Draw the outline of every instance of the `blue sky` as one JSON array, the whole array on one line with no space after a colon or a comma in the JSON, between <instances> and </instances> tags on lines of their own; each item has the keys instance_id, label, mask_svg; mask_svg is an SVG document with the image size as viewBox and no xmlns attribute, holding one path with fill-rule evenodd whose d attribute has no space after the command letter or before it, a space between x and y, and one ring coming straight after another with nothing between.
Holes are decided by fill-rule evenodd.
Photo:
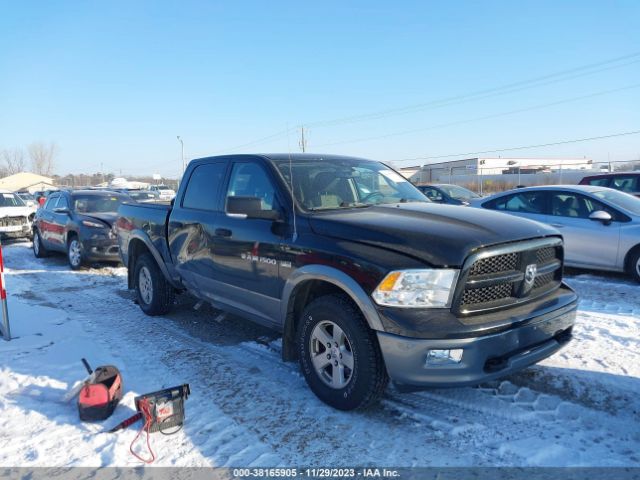
<instances>
[{"instance_id":1,"label":"blue sky","mask_svg":"<svg viewBox=\"0 0 640 480\"><path fill-rule=\"evenodd\" d=\"M537 144L640 130L640 55L597 67L510 91L500 90L484 98L463 96L640 52L639 1L373 1L254 1L18 2L1 0L0 21L0 148L23 147L34 141L55 141L60 147L56 173L105 171L117 173L178 175L180 168L180 146L175 135L183 136L187 158L217 153L298 150L297 124L308 124L308 151L352 154L386 161ZM598 161L640 159L640 134L625 137L518 151L517 156L589 157ZM415 105L423 107L346 124L329 121ZM233 148L288 129L292 132L240 148ZM455 97L458 102L429 103Z\"/></svg>"}]
</instances>

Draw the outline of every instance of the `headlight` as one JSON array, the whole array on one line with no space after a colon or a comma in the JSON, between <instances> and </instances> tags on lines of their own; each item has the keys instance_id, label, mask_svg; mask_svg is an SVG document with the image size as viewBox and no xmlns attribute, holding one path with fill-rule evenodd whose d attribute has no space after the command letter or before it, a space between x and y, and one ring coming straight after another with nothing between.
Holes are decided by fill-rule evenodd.
<instances>
[{"instance_id":1,"label":"headlight","mask_svg":"<svg viewBox=\"0 0 640 480\"><path fill-rule=\"evenodd\" d=\"M82 224L85 226L95 228L107 228L109 227L105 224L88 220L82 220Z\"/></svg>"},{"instance_id":2,"label":"headlight","mask_svg":"<svg viewBox=\"0 0 640 480\"><path fill-rule=\"evenodd\" d=\"M412 308L448 308L451 304L451 300L459 271L454 269L423 269L419 270L409 270L393 271L387 275L371 295L378 305L386 306Z\"/></svg>"}]
</instances>

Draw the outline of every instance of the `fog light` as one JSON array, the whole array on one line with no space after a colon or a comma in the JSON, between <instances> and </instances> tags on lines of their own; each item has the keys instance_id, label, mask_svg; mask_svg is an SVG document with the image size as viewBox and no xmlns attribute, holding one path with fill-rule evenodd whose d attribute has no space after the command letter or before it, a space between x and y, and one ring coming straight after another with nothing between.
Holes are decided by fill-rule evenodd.
<instances>
[{"instance_id":1,"label":"fog light","mask_svg":"<svg viewBox=\"0 0 640 480\"><path fill-rule=\"evenodd\" d=\"M463 349L452 349L448 350L429 350L426 359L426 365L439 365L456 364L461 362L463 354Z\"/></svg>"}]
</instances>

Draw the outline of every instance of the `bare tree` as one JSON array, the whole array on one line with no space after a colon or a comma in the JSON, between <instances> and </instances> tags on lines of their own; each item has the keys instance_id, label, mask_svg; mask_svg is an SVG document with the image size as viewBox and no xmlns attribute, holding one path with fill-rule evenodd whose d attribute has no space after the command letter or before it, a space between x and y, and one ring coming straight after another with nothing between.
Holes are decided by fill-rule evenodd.
<instances>
[{"instance_id":1,"label":"bare tree","mask_svg":"<svg viewBox=\"0 0 640 480\"><path fill-rule=\"evenodd\" d=\"M25 167L25 154L23 150L19 148L13 149L5 149L0 152L0 156L3 162L4 169L7 175L12 175L24 171Z\"/></svg>"},{"instance_id":2,"label":"bare tree","mask_svg":"<svg viewBox=\"0 0 640 480\"><path fill-rule=\"evenodd\" d=\"M48 176L52 174L54 167L55 161L58 151L58 147L56 143L52 142L48 144L41 142L36 142L29 145L28 150L31 163L31 168L34 173Z\"/></svg>"}]
</instances>

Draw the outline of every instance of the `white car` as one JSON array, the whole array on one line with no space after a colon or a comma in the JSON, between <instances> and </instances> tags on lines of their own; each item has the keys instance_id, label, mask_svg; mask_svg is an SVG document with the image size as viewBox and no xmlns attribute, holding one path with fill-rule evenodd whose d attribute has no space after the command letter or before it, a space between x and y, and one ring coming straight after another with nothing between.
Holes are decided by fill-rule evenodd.
<instances>
[{"instance_id":1,"label":"white car","mask_svg":"<svg viewBox=\"0 0 640 480\"><path fill-rule=\"evenodd\" d=\"M20 238L25 237L30 238L32 234L32 223L35 212L33 207L27 206L23 200L14 193L6 190L0 190L0 237L5 238Z\"/></svg>"},{"instance_id":2,"label":"white car","mask_svg":"<svg viewBox=\"0 0 640 480\"><path fill-rule=\"evenodd\" d=\"M171 201L176 196L176 192L172 189L165 185L153 185L149 187L149 189L158 193L159 195L159 200L164 201Z\"/></svg>"}]
</instances>

